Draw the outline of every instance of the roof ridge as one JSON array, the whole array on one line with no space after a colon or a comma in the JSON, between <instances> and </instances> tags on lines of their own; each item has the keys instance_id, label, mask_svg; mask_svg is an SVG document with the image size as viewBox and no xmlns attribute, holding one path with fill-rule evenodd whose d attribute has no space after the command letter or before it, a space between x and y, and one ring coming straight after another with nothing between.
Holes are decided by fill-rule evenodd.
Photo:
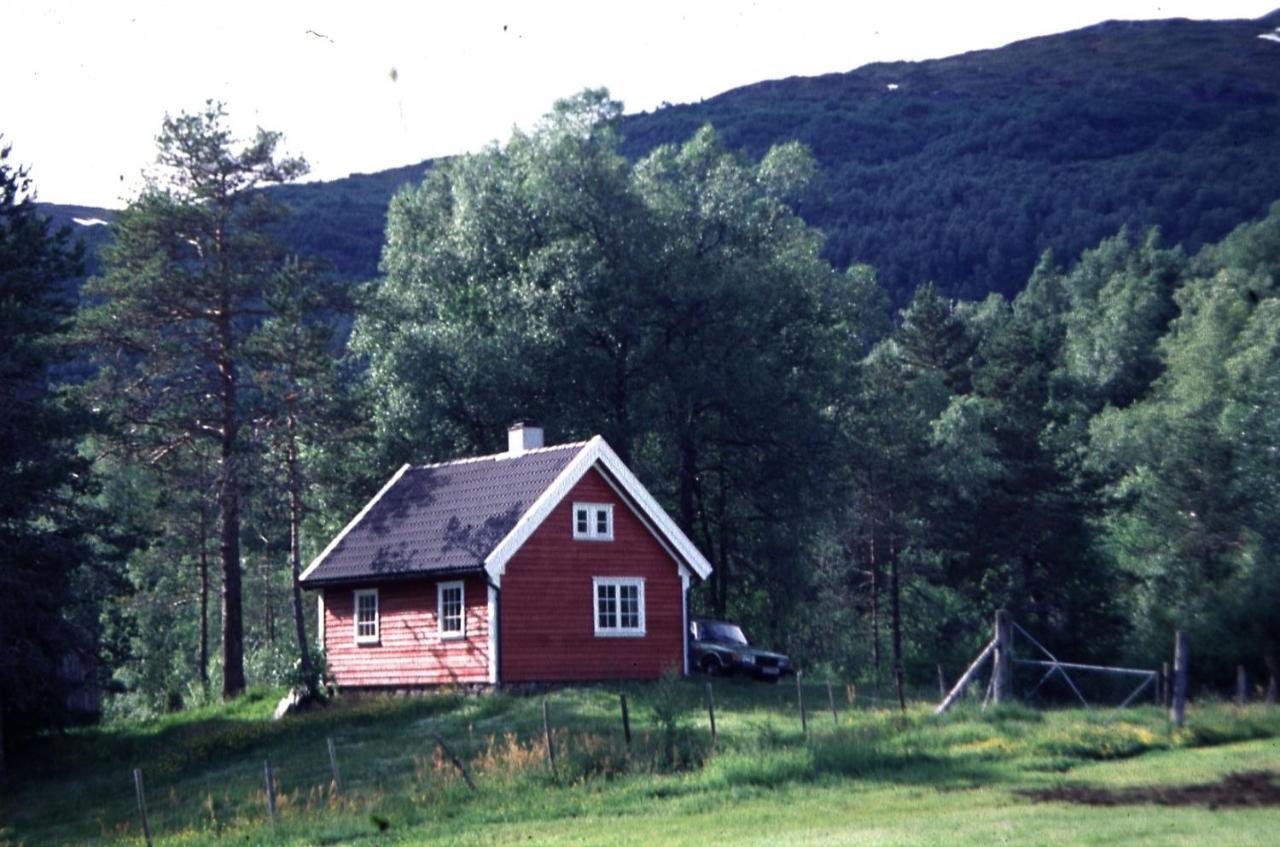
<instances>
[{"instance_id":1,"label":"roof ridge","mask_svg":"<svg viewBox=\"0 0 1280 847\"><path fill-rule=\"evenodd\" d=\"M584 447L589 443L589 439L582 441L565 443L524 450L520 455L513 456L507 451L479 456L456 459L440 462L409 466L414 470L423 469L429 469L487 461L497 461L522 457L526 455L564 449L573 447L580 448Z\"/></svg>"}]
</instances>

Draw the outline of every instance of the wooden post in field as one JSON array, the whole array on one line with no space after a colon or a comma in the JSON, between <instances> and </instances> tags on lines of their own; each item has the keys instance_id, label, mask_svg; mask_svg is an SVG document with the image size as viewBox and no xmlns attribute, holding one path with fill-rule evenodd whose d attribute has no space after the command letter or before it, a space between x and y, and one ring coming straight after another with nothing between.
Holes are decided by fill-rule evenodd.
<instances>
[{"instance_id":1,"label":"wooden post in field","mask_svg":"<svg viewBox=\"0 0 1280 847\"><path fill-rule=\"evenodd\" d=\"M1012 628L1009 612L1003 608L996 612L995 623L995 647L993 673L993 702L998 705L1012 701L1011 668Z\"/></svg>"},{"instance_id":2,"label":"wooden post in field","mask_svg":"<svg viewBox=\"0 0 1280 847\"><path fill-rule=\"evenodd\" d=\"M711 741L711 748L714 753L717 745L717 730L715 714L715 707L712 683L708 680L705 684L705 692L709 718Z\"/></svg>"},{"instance_id":3,"label":"wooden post in field","mask_svg":"<svg viewBox=\"0 0 1280 847\"><path fill-rule=\"evenodd\" d=\"M275 825L276 813L276 803L272 768L269 758L264 763L264 780L266 801L267 809L272 825Z\"/></svg>"},{"instance_id":4,"label":"wooden post in field","mask_svg":"<svg viewBox=\"0 0 1280 847\"><path fill-rule=\"evenodd\" d=\"M959 698L975 676L982 665L995 650L996 643L994 639L986 645L982 651L961 676L951 690L935 710L935 714L943 714Z\"/></svg>"},{"instance_id":5,"label":"wooden post in field","mask_svg":"<svg viewBox=\"0 0 1280 847\"><path fill-rule=\"evenodd\" d=\"M1236 704L1242 707L1248 702L1248 678L1246 670L1243 665L1237 665L1237 671L1236 694Z\"/></svg>"},{"instance_id":6,"label":"wooden post in field","mask_svg":"<svg viewBox=\"0 0 1280 847\"><path fill-rule=\"evenodd\" d=\"M1170 708L1171 704L1171 678L1169 661L1162 662L1161 675L1161 700L1162 706L1166 709Z\"/></svg>"},{"instance_id":7,"label":"wooden post in field","mask_svg":"<svg viewBox=\"0 0 1280 847\"><path fill-rule=\"evenodd\" d=\"M851 710L856 707L856 699L857 693L855 684L850 683L846 685L846 695L848 704Z\"/></svg>"},{"instance_id":8,"label":"wooden post in field","mask_svg":"<svg viewBox=\"0 0 1280 847\"><path fill-rule=\"evenodd\" d=\"M552 732L550 727L548 702L545 698L542 703L542 711L547 752L547 757L553 778L558 778Z\"/></svg>"},{"instance_id":9,"label":"wooden post in field","mask_svg":"<svg viewBox=\"0 0 1280 847\"><path fill-rule=\"evenodd\" d=\"M1185 711L1188 692L1189 644L1186 634L1180 630L1175 634L1175 648L1173 676L1173 686L1171 712L1171 718L1177 727L1182 727L1185 722Z\"/></svg>"},{"instance_id":10,"label":"wooden post in field","mask_svg":"<svg viewBox=\"0 0 1280 847\"><path fill-rule=\"evenodd\" d=\"M947 691L942 665L939 662L936 667L938 680L940 701L946 697Z\"/></svg>"},{"instance_id":11,"label":"wooden post in field","mask_svg":"<svg viewBox=\"0 0 1280 847\"><path fill-rule=\"evenodd\" d=\"M471 791L476 791L476 787L469 773L460 758L448 747L443 738L439 733L432 733L434 739L441 750L463 777Z\"/></svg>"},{"instance_id":12,"label":"wooden post in field","mask_svg":"<svg viewBox=\"0 0 1280 847\"><path fill-rule=\"evenodd\" d=\"M799 714L802 726L802 734L807 735L807 718L804 704L802 683L803 675L803 671L797 670L795 675L796 681Z\"/></svg>"},{"instance_id":13,"label":"wooden post in field","mask_svg":"<svg viewBox=\"0 0 1280 847\"><path fill-rule=\"evenodd\" d=\"M623 727L625 743L629 747L631 743L631 733L629 721L629 716L627 700L625 693L620 693L621 715Z\"/></svg>"},{"instance_id":14,"label":"wooden post in field","mask_svg":"<svg viewBox=\"0 0 1280 847\"><path fill-rule=\"evenodd\" d=\"M146 846L151 847L152 843L146 807L144 786L141 769L135 768L133 771L133 778L138 809L141 817L144 837Z\"/></svg>"},{"instance_id":15,"label":"wooden post in field","mask_svg":"<svg viewBox=\"0 0 1280 847\"><path fill-rule=\"evenodd\" d=\"M839 720L836 704L834 697L832 682L828 681L827 684L827 691L831 710L833 718L833 723L838 724Z\"/></svg>"},{"instance_id":16,"label":"wooden post in field","mask_svg":"<svg viewBox=\"0 0 1280 847\"><path fill-rule=\"evenodd\" d=\"M342 793L342 787L337 757L335 745L332 737L326 738L329 761L331 766L332 780L334 787L335 793Z\"/></svg>"}]
</instances>

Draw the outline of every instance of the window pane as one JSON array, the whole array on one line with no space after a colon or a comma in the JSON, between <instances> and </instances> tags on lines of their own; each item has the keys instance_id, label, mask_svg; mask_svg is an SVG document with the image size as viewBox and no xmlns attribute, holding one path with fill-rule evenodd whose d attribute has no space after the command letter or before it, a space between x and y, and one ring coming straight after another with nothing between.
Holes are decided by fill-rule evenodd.
<instances>
[{"instance_id":1,"label":"window pane","mask_svg":"<svg viewBox=\"0 0 1280 847\"><path fill-rule=\"evenodd\" d=\"M596 534L603 536L609 535L609 511L605 508L599 508L596 513Z\"/></svg>"},{"instance_id":2,"label":"window pane","mask_svg":"<svg viewBox=\"0 0 1280 847\"><path fill-rule=\"evenodd\" d=\"M610 585L599 585L597 589L597 627L603 629L617 628L617 611L616 586Z\"/></svg>"},{"instance_id":3,"label":"window pane","mask_svg":"<svg viewBox=\"0 0 1280 847\"><path fill-rule=\"evenodd\" d=\"M634 585L619 586L620 600L620 626L624 628L639 629L639 611L638 586Z\"/></svg>"},{"instance_id":4,"label":"window pane","mask_svg":"<svg viewBox=\"0 0 1280 847\"><path fill-rule=\"evenodd\" d=\"M586 535L589 529L588 516L588 510L579 508L576 512L576 532L581 535Z\"/></svg>"},{"instance_id":5,"label":"window pane","mask_svg":"<svg viewBox=\"0 0 1280 847\"><path fill-rule=\"evenodd\" d=\"M462 589L459 585L441 589L440 600L441 630L445 632L463 632Z\"/></svg>"},{"instance_id":6,"label":"window pane","mask_svg":"<svg viewBox=\"0 0 1280 847\"><path fill-rule=\"evenodd\" d=\"M369 593L363 593L355 595L356 637L368 637L372 638L377 636L377 598L375 594Z\"/></svg>"}]
</instances>

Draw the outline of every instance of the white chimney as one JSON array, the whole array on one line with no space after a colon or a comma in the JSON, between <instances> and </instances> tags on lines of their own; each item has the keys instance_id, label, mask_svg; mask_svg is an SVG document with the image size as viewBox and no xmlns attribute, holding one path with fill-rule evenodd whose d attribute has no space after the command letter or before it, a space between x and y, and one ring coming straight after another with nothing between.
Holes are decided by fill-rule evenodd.
<instances>
[{"instance_id":1,"label":"white chimney","mask_svg":"<svg viewBox=\"0 0 1280 847\"><path fill-rule=\"evenodd\" d=\"M533 422L521 420L511 425L508 431L508 454L513 457L519 456L530 450L544 447L544 432L542 427Z\"/></svg>"}]
</instances>

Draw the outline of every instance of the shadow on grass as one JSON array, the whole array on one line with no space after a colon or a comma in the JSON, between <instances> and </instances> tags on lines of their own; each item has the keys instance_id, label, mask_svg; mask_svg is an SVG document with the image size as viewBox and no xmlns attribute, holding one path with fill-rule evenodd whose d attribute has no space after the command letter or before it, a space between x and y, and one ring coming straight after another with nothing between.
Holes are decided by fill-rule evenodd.
<instances>
[{"instance_id":1,"label":"shadow on grass","mask_svg":"<svg viewBox=\"0 0 1280 847\"><path fill-rule=\"evenodd\" d=\"M1120 788L1110 788L1075 785L1067 785L1035 790L1019 790L1014 793L1041 802L1060 802L1096 806L1111 806L1149 804L1167 806L1203 806L1210 809L1263 807L1280 806L1280 785L1276 782L1280 774L1269 771L1251 771L1227 774L1218 782L1197 784L1135 786Z\"/></svg>"},{"instance_id":2,"label":"shadow on grass","mask_svg":"<svg viewBox=\"0 0 1280 847\"><path fill-rule=\"evenodd\" d=\"M175 777L197 768L223 764L252 754L255 759L270 756L274 750L305 744L320 745L328 734L373 728L391 728L403 722L444 715L456 710L463 696L442 694L429 697L398 698L380 697L340 699L314 707L304 714L277 721L262 717L240 719L213 715L206 717L195 714L168 716L148 726L103 728L49 739L43 768L31 771L33 776L55 778L106 765L116 768L139 768L156 777Z\"/></svg>"}]
</instances>

